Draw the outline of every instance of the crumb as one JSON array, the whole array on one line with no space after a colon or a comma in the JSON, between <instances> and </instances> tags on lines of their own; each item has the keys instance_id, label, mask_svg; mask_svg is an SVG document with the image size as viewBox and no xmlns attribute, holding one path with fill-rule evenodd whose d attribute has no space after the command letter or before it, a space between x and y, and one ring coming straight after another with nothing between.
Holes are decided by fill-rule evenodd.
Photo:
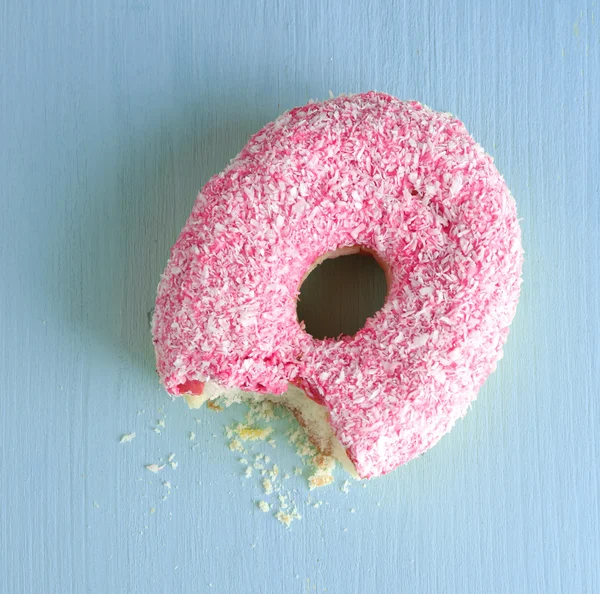
<instances>
[{"instance_id":1,"label":"crumb","mask_svg":"<svg viewBox=\"0 0 600 594\"><path fill-rule=\"evenodd\" d=\"M173 461L169 463L172 469L176 469L178 466L178 462Z\"/></svg>"},{"instance_id":2,"label":"crumb","mask_svg":"<svg viewBox=\"0 0 600 594\"><path fill-rule=\"evenodd\" d=\"M302 475L302 468L298 467L295 467L294 470L294 474L297 475Z\"/></svg>"},{"instance_id":3,"label":"crumb","mask_svg":"<svg viewBox=\"0 0 600 594\"><path fill-rule=\"evenodd\" d=\"M197 418L195 418L195 422L198 424L202 423L201 422L201 419Z\"/></svg>"},{"instance_id":4,"label":"crumb","mask_svg":"<svg viewBox=\"0 0 600 594\"><path fill-rule=\"evenodd\" d=\"M269 439L267 442L271 447L275 449L276 447L276 443L274 439Z\"/></svg>"},{"instance_id":5,"label":"crumb","mask_svg":"<svg viewBox=\"0 0 600 594\"><path fill-rule=\"evenodd\" d=\"M264 440L270 435L274 428L269 427L262 429L250 426L239 425L235 430L240 439L244 441L251 441Z\"/></svg>"},{"instance_id":6,"label":"crumb","mask_svg":"<svg viewBox=\"0 0 600 594\"><path fill-rule=\"evenodd\" d=\"M283 476L283 478L287 480L288 479L290 478L290 474L289 473L285 473Z\"/></svg>"},{"instance_id":7,"label":"crumb","mask_svg":"<svg viewBox=\"0 0 600 594\"><path fill-rule=\"evenodd\" d=\"M265 494L269 495L272 494L273 490L273 486L271 480L265 478L262 482L263 487L265 492Z\"/></svg>"},{"instance_id":8,"label":"crumb","mask_svg":"<svg viewBox=\"0 0 600 594\"><path fill-rule=\"evenodd\" d=\"M266 513L267 512L270 510L270 507L268 503L264 501L259 501L257 505L261 511Z\"/></svg>"},{"instance_id":9,"label":"crumb","mask_svg":"<svg viewBox=\"0 0 600 594\"><path fill-rule=\"evenodd\" d=\"M245 454L245 450L240 440L236 439L232 439L229 444L229 447L231 451L238 451Z\"/></svg>"},{"instance_id":10,"label":"crumb","mask_svg":"<svg viewBox=\"0 0 600 594\"><path fill-rule=\"evenodd\" d=\"M341 491L345 493L349 493L350 483L349 479L348 481L347 479L343 484L341 488Z\"/></svg>"},{"instance_id":11,"label":"crumb","mask_svg":"<svg viewBox=\"0 0 600 594\"><path fill-rule=\"evenodd\" d=\"M242 458L238 460L240 461L239 462L244 465L248 465L248 460L246 458Z\"/></svg>"},{"instance_id":12,"label":"crumb","mask_svg":"<svg viewBox=\"0 0 600 594\"><path fill-rule=\"evenodd\" d=\"M212 400L208 400L206 403L206 407L213 411L217 412L221 412L224 408L217 403Z\"/></svg>"},{"instance_id":13,"label":"crumb","mask_svg":"<svg viewBox=\"0 0 600 594\"><path fill-rule=\"evenodd\" d=\"M125 443L130 442L136 437L136 433L134 432L126 434L124 434L120 439L120 443Z\"/></svg>"},{"instance_id":14,"label":"crumb","mask_svg":"<svg viewBox=\"0 0 600 594\"><path fill-rule=\"evenodd\" d=\"M157 464L149 464L151 465L146 465L145 468L151 472L155 473L155 474L164 469L165 465L164 464L160 466Z\"/></svg>"},{"instance_id":15,"label":"crumb","mask_svg":"<svg viewBox=\"0 0 600 594\"><path fill-rule=\"evenodd\" d=\"M265 464L269 464L271 460L269 456L264 456L264 460Z\"/></svg>"},{"instance_id":16,"label":"crumb","mask_svg":"<svg viewBox=\"0 0 600 594\"><path fill-rule=\"evenodd\" d=\"M250 466L248 466L245 471L244 475L246 478L250 478L252 475L252 467Z\"/></svg>"},{"instance_id":17,"label":"crumb","mask_svg":"<svg viewBox=\"0 0 600 594\"><path fill-rule=\"evenodd\" d=\"M93 502L93 504L94 508L98 508L100 507L98 503L97 502Z\"/></svg>"},{"instance_id":18,"label":"crumb","mask_svg":"<svg viewBox=\"0 0 600 594\"><path fill-rule=\"evenodd\" d=\"M191 441L195 441L196 437L196 434L194 432L190 432L189 435L189 440Z\"/></svg>"},{"instance_id":19,"label":"crumb","mask_svg":"<svg viewBox=\"0 0 600 594\"><path fill-rule=\"evenodd\" d=\"M171 489L171 485L170 481L164 481L163 484L167 489Z\"/></svg>"},{"instance_id":20,"label":"crumb","mask_svg":"<svg viewBox=\"0 0 600 594\"><path fill-rule=\"evenodd\" d=\"M154 514L156 510L155 509L153 506L150 510L150 513L153 514Z\"/></svg>"},{"instance_id":21,"label":"crumb","mask_svg":"<svg viewBox=\"0 0 600 594\"><path fill-rule=\"evenodd\" d=\"M291 513L287 513L282 511L278 511L275 515L276 519L287 527L289 528L291 524L294 519L300 519L303 517L294 509Z\"/></svg>"},{"instance_id":22,"label":"crumb","mask_svg":"<svg viewBox=\"0 0 600 594\"><path fill-rule=\"evenodd\" d=\"M175 457L175 454L173 453L171 453L168 458L168 461L169 463L173 461Z\"/></svg>"},{"instance_id":23,"label":"crumb","mask_svg":"<svg viewBox=\"0 0 600 594\"><path fill-rule=\"evenodd\" d=\"M328 485L332 483L334 479L332 475L318 471L312 475L308 478L310 490Z\"/></svg>"},{"instance_id":24,"label":"crumb","mask_svg":"<svg viewBox=\"0 0 600 594\"><path fill-rule=\"evenodd\" d=\"M351 508L350 511L350 513L356 513L356 512L355 508Z\"/></svg>"},{"instance_id":25,"label":"crumb","mask_svg":"<svg viewBox=\"0 0 600 594\"><path fill-rule=\"evenodd\" d=\"M160 419L157 421L157 425L160 427L164 428L166 426L165 423L164 419Z\"/></svg>"}]
</instances>

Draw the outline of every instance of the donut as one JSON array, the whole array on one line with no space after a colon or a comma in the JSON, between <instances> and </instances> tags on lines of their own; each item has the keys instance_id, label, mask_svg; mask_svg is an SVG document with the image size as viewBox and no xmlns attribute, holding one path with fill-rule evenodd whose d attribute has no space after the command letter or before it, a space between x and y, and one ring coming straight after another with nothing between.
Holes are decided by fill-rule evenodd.
<instances>
[{"instance_id":1,"label":"donut","mask_svg":"<svg viewBox=\"0 0 600 594\"><path fill-rule=\"evenodd\" d=\"M310 103L288 111L256 133L223 172L211 178L200 192L159 283L152 328L159 378L171 396L186 395L192 406L228 393L233 398L264 398L284 404L294 412L317 445L363 479L384 474L427 451L462 418L501 356L519 298L523 253L516 204L493 161L452 114L436 112L414 101L402 101L381 92L370 92ZM371 253L384 269L389 287L384 305L357 333L318 340L307 333L295 314L300 285L310 270L324 259L357 252Z\"/></svg>"}]
</instances>

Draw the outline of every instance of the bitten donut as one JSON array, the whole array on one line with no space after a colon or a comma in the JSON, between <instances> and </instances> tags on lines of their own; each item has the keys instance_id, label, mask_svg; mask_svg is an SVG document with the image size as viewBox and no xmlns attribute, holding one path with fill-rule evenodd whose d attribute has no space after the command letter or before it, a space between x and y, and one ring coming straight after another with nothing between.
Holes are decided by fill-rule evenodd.
<instances>
[{"instance_id":1,"label":"bitten donut","mask_svg":"<svg viewBox=\"0 0 600 594\"><path fill-rule=\"evenodd\" d=\"M364 478L382 475L428 450L462 417L500 358L517 305L521 281L522 247L515 202L492 161L457 119L414 102L403 102L383 93L369 92L294 108L260 130L223 172L213 177L199 194L159 284L152 328L160 378L170 395L193 394L197 403L224 393L246 394L282 402L293 410L320 447ZM311 337L297 320L296 303L302 278L321 259L360 250L374 254L386 272L389 287L385 304L355 335L322 340Z\"/></svg>"}]
</instances>

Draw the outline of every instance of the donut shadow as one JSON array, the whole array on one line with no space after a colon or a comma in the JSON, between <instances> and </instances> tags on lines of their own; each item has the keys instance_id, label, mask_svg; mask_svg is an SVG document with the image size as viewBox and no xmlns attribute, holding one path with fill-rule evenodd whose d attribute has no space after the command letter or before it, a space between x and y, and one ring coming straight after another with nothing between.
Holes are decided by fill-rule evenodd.
<instances>
[{"instance_id":1,"label":"donut shadow","mask_svg":"<svg viewBox=\"0 0 600 594\"><path fill-rule=\"evenodd\" d=\"M149 318L155 299L157 286L168 259L170 250L190 213L197 194L210 177L220 171L244 146L249 136L277 115L268 109L250 111L233 100L223 101L214 97L210 102L186 104L157 113L144 113L143 119L155 123L129 134L127 130L119 131L112 142L118 152L117 168L105 168L86 180L87 196L71 197L69 217L56 237L56 258L65 262L56 268L56 285L58 294L52 299L56 311L48 311L49 305L44 298L44 288L32 278L36 309L59 323L61 329L77 334L80 347L99 356L117 357L123 366L134 366L144 374L154 373L155 365ZM102 150L102 142L88 148L85 158L91 159Z\"/></svg>"}]
</instances>

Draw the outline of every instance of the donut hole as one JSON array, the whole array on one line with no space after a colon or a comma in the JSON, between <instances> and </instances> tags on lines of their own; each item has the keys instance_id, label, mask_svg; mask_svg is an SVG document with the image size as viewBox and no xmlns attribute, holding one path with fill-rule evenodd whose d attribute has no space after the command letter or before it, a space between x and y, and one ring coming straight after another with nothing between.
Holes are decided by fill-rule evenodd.
<instances>
[{"instance_id":1,"label":"donut hole","mask_svg":"<svg viewBox=\"0 0 600 594\"><path fill-rule=\"evenodd\" d=\"M304 324L305 331L315 339L335 338L343 336L352 336L364 327L367 320L378 312L384 305L388 290L386 272L374 254L369 250L360 246L354 246L325 254L314 263L301 284L297 308L298 321Z\"/></svg>"}]
</instances>

